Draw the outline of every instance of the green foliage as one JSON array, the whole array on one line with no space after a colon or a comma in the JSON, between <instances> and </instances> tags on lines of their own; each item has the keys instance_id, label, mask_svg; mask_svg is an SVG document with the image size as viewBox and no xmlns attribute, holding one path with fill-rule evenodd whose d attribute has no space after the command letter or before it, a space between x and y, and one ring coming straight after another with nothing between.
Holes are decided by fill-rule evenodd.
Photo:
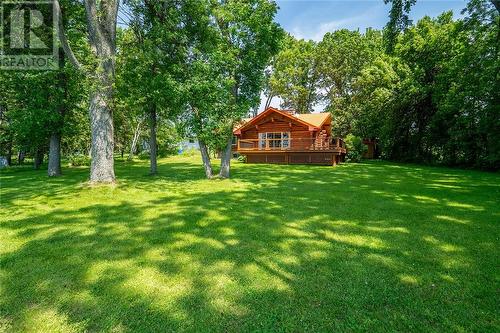
<instances>
[{"instance_id":1,"label":"green foliage","mask_svg":"<svg viewBox=\"0 0 500 333\"><path fill-rule=\"evenodd\" d=\"M209 148L215 151L223 149L232 135L233 126L258 105L260 95L265 79L265 70L271 57L278 51L278 46L283 33L274 19L277 9L276 3L264 0L233 1L209 1L206 10L208 14L203 25L199 27L203 32L205 39L193 44L190 49L192 54L187 69L189 79L186 85L187 112L183 115L184 131L189 135L193 134L200 140L206 143Z\"/></svg>"},{"instance_id":2,"label":"green foliage","mask_svg":"<svg viewBox=\"0 0 500 333\"><path fill-rule=\"evenodd\" d=\"M346 150L347 148L346 161L349 162L360 162L367 147L363 143L363 139L359 137L355 136L351 134L348 134L345 138Z\"/></svg>"},{"instance_id":3,"label":"green foliage","mask_svg":"<svg viewBox=\"0 0 500 333\"><path fill-rule=\"evenodd\" d=\"M192 148L184 150L183 151L180 155L184 157L190 157L199 156L199 150Z\"/></svg>"},{"instance_id":4,"label":"green foliage","mask_svg":"<svg viewBox=\"0 0 500 333\"><path fill-rule=\"evenodd\" d=\"M282 97L283 107L306 113L321 104L333 117L333 135L344 136L350 134L362 138L377 138L384 158L403 161L414 161L490 169L500 169L500 21L498 8L488 0L470 0L460 19L454 21L452 13L444 13L436 18L425 17L413 25L408 14L415 0L385 0L391 4L390 20L383 32L369 29L363 33L344 29L327 33L319 43L287 37L273 19L278 9L274 2L265 0L225 1L202 0L147 2L140 0L127 0L123 15L130 16L130 26L118 30L116 66L116 91L114 102L115 151L129 153L134 135L138 134L141 144L148 139L148 116L152 109L157 109L159 155L175 153L179 136L191 136L205 142L211 152L219 151L227 145L234 125L258 106L260 94L264 88L266 95ZM88 118L88 95L94 84L72 68L65 57L60 70L51 72L0 72L0 155L13 156L20 152L30 157L47 151L50 134L61 133L62 150L65 155L87 154L90 148L90 128ZM64 24L72 48L87 71L95 69L86 35L85 9L78 0L61 0Z\"/></svg>"},{"instance_id":5,"label":"green foliage","mask_svg":"<svg viewBox=\"0 0 500 333\"><path fill-rule=\"evenodd\" d=\"M392 1L391 20L383 35L380 31L369 30L365 32L341 30L326 34L317 45L311 44L317 59L313 62L317 80L312 95L317 95L326 110L332 113L334 135L344 136L351 134L363 138L377 138L381 149L382 157L395 160L421 162L490 169L500 169L500 13L490 1L472 0L468 3L462 19L454 20L451 12L444 13L436 18L424 17L413 25L408 15L413 0ZM310 49L296 47L309 44L291 39L280 52L279 56L289 55L289 59L295 58L298 62L288 61L291 66L280 66L279 57L274 60L267 90L272 92L271 85L275 81L295 92L308 90L311 85L308 80L295 80L296 73L301 73L301 60L310 57ZM284 100L291 100L289 91L285 89L278 92ZM302 109L295 101L294 107Z\"/></svg>"},{"instance_id":6,"label":"green foliage","mask_svg":"<svg viewBox=\"0 0 500 333\"><path fill-rule=\"evenodd\" d=\"M336 135L344 136L354 131L355 123L358 119L359 107L354 100L357 95L357 88L356 81L362 70L382 53L382 37L380 32L369 30L365 34L361 34L357 31L350 31L343 29L325 35L323 39L318 46L320 88L323 93L323 101L326 105L326 110L331 112L334 120L333 125L333 130Z\"/></svg>"},{"instance_id":7,"label":"green foliage","mask_svg":"<svg viewBox=\"0 0 500 333\"><path fill-rule=\"evenodd\" d=\"M273 96L279 96L283 101L282 108L291 109L299 113L308 113L312 111L314 106L318 103L320 95L318 93L318 62L317 45L313 41L297 40L293 37L289 35L284 39L282 49L272 60L272 70L268 79L267 85L268 95Z\"/></svg>"},{"instance_id":8,"label":"green foliage","mask_svg":"<svg viewBox=\"0 0 500 333\"><path fill-rule=\"evenodd\" d=\"M90 166L90 162L91 162L90 158L88 155L80 154L70 154L72 155L68 155L67 158L69 165L74 167L83 166Z\"/></svg>"},{"instance_id":9,"label":"green foliage","mask_svg":"<svg viewBox=\"0 0 500 333\"><path fill-rule=\"evenodd\" d=\"M150 156L150 154L148 150L144 150L140 152L137 156L140 160L149 160Z\"/></svg>"},{"instance_id":10,"label":"green foliage","mask_svg":"<svg viewBox=\"0 0 500 333\"><path fill-rule=\"evenodd\" d=\"M172 122L168 121L161 121L158 127L157 138L158 152L158 156L164 157L178 153L177 152L178 148L181 138L179 135L175 126Z\"/></svg>"},{"instance_id":11,"label":"green foliage","mask_svg":"<svg viewBox=\"0 0 500 333\"><path fill-rule=\"evenodd\" d=\"M87 113L87 103L88 83L70 64L64 53L60 49L59 54L59 69L52 71L6 71L0 70L0 155L10 156L19 152L26 153L31 156L37 153L48 152L48 140L51 134L57 133L62 136L61 148L63 152L70 154L88 150L90 143L89 127ZM64 8L62 19L66 26L66 32L71 39L74 50L83 60L88 53L88 47L86 43L84 9L81 4L71 0L62 0L60 5Z\"/></svg>"},{"instance_id":12,"label":"green foliage","mask_svg":"<svg viewBox=\"0 0 500 333\"><path fill-rule=\"evenodd\" d=\"M391 3L391 7L389 17L389 21L384 29L385 31L384 37L385 41L386 49L388 53L392 53L394 49L399 33L411 25L412 21L409 17L409 15L411 8L416 2L418 0L384 0L385 4Z\"/></svg>"}]
</instances>

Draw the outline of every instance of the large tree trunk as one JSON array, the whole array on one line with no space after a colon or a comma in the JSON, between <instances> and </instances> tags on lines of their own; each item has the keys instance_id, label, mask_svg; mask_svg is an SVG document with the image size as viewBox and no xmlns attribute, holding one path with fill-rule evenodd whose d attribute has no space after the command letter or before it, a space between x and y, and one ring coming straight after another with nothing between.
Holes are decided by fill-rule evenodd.
<instances>
[{"instance_id":1,"label":"large tree trunk","mask_svg":"<svg viewBox=\"0 0 500 333\"><path fill-rule=\"evenodd\" d=\"M114 169L114 163L113 152L114 148L113 135L113 126L112 111L109 106L110 100L109 90L102 91L100 88L92 93L90 104L90 112L91 130L92 134L90 178L90 182L95 183L106 183L113 182L115 178Z\"/></svg>"},{"instance_id":2,"label":"large tree trunk","mask_svg":"<svg viewBox=\"0 0 500 333\"><path fill-rule=\"evenodd\" d=\"M137 144L140 134L140 130L142 122L142 121L143 120L139 121L134 132L134 134L130 149L130 154L129 152L128 160L131 161L136 151Z\"/></svg>"},{"instance_id":3,"label":"large tree trunk","mask_svg":"<svg viewBox=\"0 0 500 333\"><path fill-rule=\"evenodd\" d=\"M67 100L68 96L67 78L64 69L66 61L65 54L61 49L59 57L59 61L60 71L58 75L58 82L59 86L63 91L63 95L60 100L60 104L58 112L59 120L53 124L54 128L50 138L49 146L48 165L48 177L60 176L62 174L61 169L61 129L63 124L65 112L65 101Z\"/></svg>"},{"instance_id":4,"label":"large tree trunk","mask_svg":"<svg viewBox=\"0 0 500 333\"><path fill-rule=\"evenodd\" d=\"M156 106L154 103L151 107L149 117L150 115L150 173L153 175L157 174L157 119Z\"/></svg>"},{"instance_id":5,"label":"large tree trunk","mask_svg":"<svg viewBox=\"0 0 500 333\"><path fill-rule=\"evenodd\" d=\"M86 0L85 4L87 16L87 23L91 48L96 57L98 67L95 75L94 88L91 93L89 112L91 124L92 138L91 157L90 182L97 183L109 183L115 180L113 151L114 153L113 119L112 106L116 45L116 25L118 6L118 0L101 0L98 6L95 0Z\"/></svg>"},{"instance_id":6,"label":"large tree trunk","mask_svg":"<svg viewBox=\"0 0 500 333\"><path fill-rule=\"evenodd\" d=\"M61 171L61 135L57 132L53 132L50 138L49 148L48 165L48 177L60 176L62 174Z\"/></svg>"},{"instance_id":7,"label":"large tree trunk","mask_svg":"<svg viewBox=\"0 0 500 333\"><path fill-rule=\"evenodd\" d=\"M213 177L213 172L211 163L211 159L209 153L208 148L204 141L200 140L198 140L200 149L205 172L207 178L210 179Z\"/></svg>"},{"instance_id":8,"label":"large tree trunk","mask_svg":"<svg viewBox=\"0 0 500 333\"><path fill-rule=\"evenodd\" d=\"M95 57L95 63L98 67L90 75L94 85L90 95L89 115L91 124L91 154L90 183L106 183L113 182L115 178L113 152L114 148L112 104L116 47L116 29L119 0L100 0L97 4L96 0L84 0L85 6L89 41L91 50ZM85 71L76 58L68 42L64 31L63 16L58 0L54 0L54 8L58 17L59 39L64 50L69 59L76 68Z\"/></svg>"},{"instance_id":9,"label":"large tree trunk","mask_svg":"<svg viewBox=\"0 0 500 333\"><path fill-rule=\"evenodd\" d=\"M221 166L219 176L222 178L229 178L230 176L230 163L232 155L232 142L233 137L232 133L230 134L228 138L225 149L222 151L221 158Z\"/></svg>"}]
</instances>

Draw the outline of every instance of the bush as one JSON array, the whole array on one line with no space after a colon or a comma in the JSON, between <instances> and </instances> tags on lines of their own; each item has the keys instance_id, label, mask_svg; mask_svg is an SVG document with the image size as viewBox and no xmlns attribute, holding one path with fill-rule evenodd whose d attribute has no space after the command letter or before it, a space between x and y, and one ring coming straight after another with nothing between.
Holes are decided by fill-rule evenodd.
<instances>
[{"instance_id":1,"label":"bush","mask_svg":"<svg viewBox=\"0 0 500 333\"><path fill-rule=\"evenodd\" d=\"M148 150L144 150L140 152L137 156L139 159L144 160L148 160L150 158L150 154Z\"/></svg>"},{"instance_id":2,"label":"bush","mask_svg":"<svg viewBox=\"0 0 500 333\"><path fill-rule=\"evenodd\" d=\"M346 159L347 162L360 162L362 158L363 154L366 150L367 149L366 145L363 144L363 140L359 137L350 134L346 136L345 141L347 150Z\"/></svg>"},{"instance_id":3,"label":"bush","mask_svg":"<svg viewBox=\"0 0 500 333\"><path fill-rule=\"evenodd\" d=\"M192 148L184 150L183 150L181 154L180 155L185 157L189 157L196 156L201 153L199 151L199 150Z\"/></svg>"},{"instance_id":4,"label":"bush","mask_svg":"<svg viewBox=\"0 0 500 333\"><path fill-rule=\"evenodd\" d=\"M166 157L174 155L176 155L178 151L177 147L173 147L170 146L166 147L159 147L158 153L158 157Z\"/></svg>"},{"instance_id":5,"label":"bush","mask_svg":"<svg viewBox=\"0 0 500 333\"><path fill-rule=\"evenodd\" d=\"M69 155L68 158L69 165L74 167L81 166L90 166L91 159L87 155L81 154L77 154L73 155Z\"/></svg>"}]
</instances>

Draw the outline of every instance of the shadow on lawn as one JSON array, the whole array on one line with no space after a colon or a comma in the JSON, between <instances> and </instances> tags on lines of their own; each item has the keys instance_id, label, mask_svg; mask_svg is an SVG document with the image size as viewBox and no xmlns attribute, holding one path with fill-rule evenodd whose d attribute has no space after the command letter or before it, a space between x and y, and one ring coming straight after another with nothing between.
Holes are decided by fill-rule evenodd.
<instances>
[{"instance_id":1,"label":"shadow on lawn","mask_svg":"<svg viewBox=\"0 0 500 333\"><path fill-rule=\"evenodd\" d=\"M2 172L0 180L1 196L1 201L3 205L15 207L15 200L30 200L42 195L48 198L55 198L63 200L79 194L75 189L80 189L88 186L89 169L86 167L64 168L62 177L50 178L46 176L46 170L39 170L35 171L30 167L15 167ZM204 179L204 175L203 170L200 170L199 166L188 163L170 163L159 166L160 174L152 177L149 173L149 166L142 161L119 161L115 162L115 169L118 181L116 186L128 186L147 190L153 185L155 181L161 181L186 182ZM29 208L23 205L22 210Z\"/></svg>"},{"instance_id":2,"label":"shadow on lawn","mask_svg":"<svg viewBox=\"0 0 500 333\"><path fill-rule=\"evenodd\" d=\"M235 165L233 181L246 184L236 189L214 187L214 191L174 197L170 193L140 204L123 201L115 205L93 204L74 211L54 210L44 215L0 224L2 228L22 239L29 238L18 250L1 255L1 284L0 317L15 330L30 327L30 318L51 315L66 329L98 331L143 331L188 330L192 331L301 330L488 330L498 325L495 315L495 280L498 232L498 185L485 178L468 176L459 172L375 164L335 167ZM147 177L144 165L129 165L120 185L147 190L156 181L195 182L203 178L203 172L189 164L173 163L161 168L161 175L153 181ZM50 195L63 198L71 194L77 180L58 185L49 186ZM30 195L40 180L25 178L19 183L32 182L16 196L8 188L9 204L18 196Z\"/></svg>"}]
</instances>

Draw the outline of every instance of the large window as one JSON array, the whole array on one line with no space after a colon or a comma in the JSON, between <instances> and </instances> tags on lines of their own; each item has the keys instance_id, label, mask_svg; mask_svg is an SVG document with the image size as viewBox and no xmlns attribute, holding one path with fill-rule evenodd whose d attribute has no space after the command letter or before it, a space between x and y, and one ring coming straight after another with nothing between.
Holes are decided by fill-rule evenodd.
<instances>
[{"instance_id":1,"label":"large window","mask_svg":"<svg viewBox=\"0 0 500 333\"><path fill-rule=\"evenodd\" d=\"M288 149L290 146L290 132L268 132L266 133L259 133L259 149Z\"/></svg>"}]
</instances>

